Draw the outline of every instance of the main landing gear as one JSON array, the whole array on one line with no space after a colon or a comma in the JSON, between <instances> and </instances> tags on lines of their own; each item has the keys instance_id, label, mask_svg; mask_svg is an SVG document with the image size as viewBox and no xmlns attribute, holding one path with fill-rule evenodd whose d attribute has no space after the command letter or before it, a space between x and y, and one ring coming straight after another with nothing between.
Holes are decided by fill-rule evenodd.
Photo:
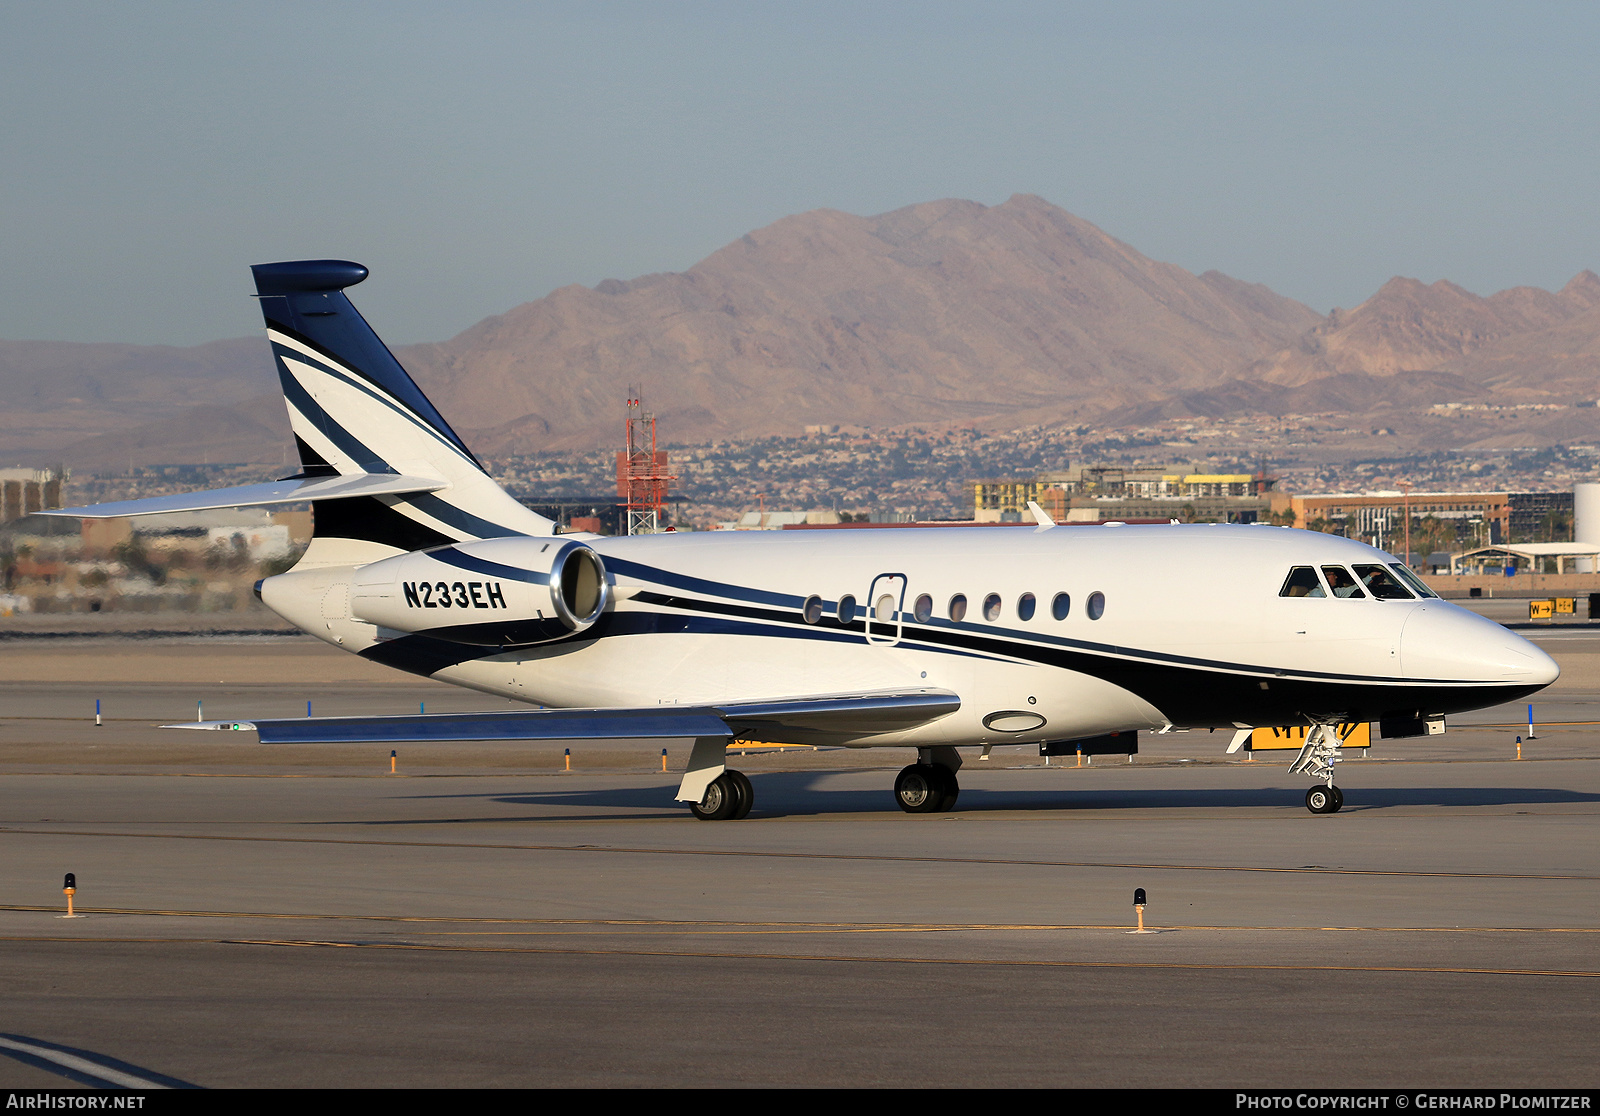
<instances>
[{"instance_id":1,"label":"main landing gear","mask_svg":"<svg viewBox=\"0 0 1600 1116\"><path fill-rule=\"evenodd\" d=\"M691 814L702 820L737 820L746 817L754 803L753 787L747 776L736 770L729 769L710 782L701 803L690 803Z\"/></svg>"},{"instance_id":2,"label":"main landing gear","mask_svg":"<svg viewBox=\"0 0 1600 1116\"><path fill-rule=\"evenodd\" d=\"M1307 734L1306 742L1289 769L1290 773L1304 773L1315 779L1325 780L1327 785L1310 788L1305 797L1306 809L1315 814L1329 814L1337 812L1342 808L1344 797L1342 791L1334 785L1334 765L1343 759L1339 754L1338 720L1314 723Z\"/></svg>"},{"instance_id":3,"label":"main landing gear","mask_svg":"<svg viewBox=\"0 0 1600 1116\"><path fill-rule=\"evenodd\" d=\"M902 769L896 777L894 788L896 802L903 811L910 813L928 813L949 811L954 808L960 789L956 773L961 763L959 755L953 747L919 749L919 761Z\"/></svg>"}]
</instances>

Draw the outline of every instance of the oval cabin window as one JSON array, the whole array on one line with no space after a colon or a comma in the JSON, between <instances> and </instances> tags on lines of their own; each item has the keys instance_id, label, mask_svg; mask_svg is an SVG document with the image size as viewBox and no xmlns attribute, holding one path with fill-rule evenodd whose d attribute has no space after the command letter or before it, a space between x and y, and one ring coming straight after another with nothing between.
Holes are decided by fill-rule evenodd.
<instances>
[{"instance_id":1,"label":"oval cabin window","mask_svg":"<svg viewBox=\"0 0 1600 1116\"><path fill-rule=\"evenodd\" d=\"M1105 607L1105 598L1102 592L1096 591L1089 596L1086 608L1089 619L1097 620L1102 617Z\"/></svg>"}]
</instances>

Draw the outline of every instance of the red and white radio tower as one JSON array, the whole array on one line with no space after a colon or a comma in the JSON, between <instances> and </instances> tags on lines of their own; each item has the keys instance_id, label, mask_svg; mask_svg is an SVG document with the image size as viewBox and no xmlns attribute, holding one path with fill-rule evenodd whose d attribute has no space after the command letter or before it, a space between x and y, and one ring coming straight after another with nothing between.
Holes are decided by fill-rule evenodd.
<instances>
[{"instance_id":1,"label":"red and white radio tower","mask_svg":"<svg viewBox=\"0 0 1600 1116\"><path fill-rule=\"evenodd\" d=\"M630 386L627 404L626 448L617 454L617 473L618 493L626 513L626 534L631 535L661 532L665 528L664 519L669 481L676 479L668 472L668 453L656 449L656 423L654 414L642 412L641 389L637 386ZM648 450L644 447L648 428Z\"/></svg>"}]
</instances>

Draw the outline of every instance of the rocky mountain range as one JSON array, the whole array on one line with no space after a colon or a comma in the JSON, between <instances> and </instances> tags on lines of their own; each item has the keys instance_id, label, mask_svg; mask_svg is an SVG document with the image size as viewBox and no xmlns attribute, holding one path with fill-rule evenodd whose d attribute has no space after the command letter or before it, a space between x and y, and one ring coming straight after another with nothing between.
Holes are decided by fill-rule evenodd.
<instances>
[{"instance_id":1,"label":"rocky mountain range","mask_svg":"<svg viewBox=\"0 0 1600 1116\"><path fill-rule=\"evenodd\" d=\"M1452 402L1570 402L1600 397L1600 277L1586 270L1558 292L1519 287L1483 298L1444 281L1392 280L1359 307L1325 316L1267 289L1211 271L1198 276L1150 258L1041 198L1021 194L993 208L958 200L929 202L869 218L824 209L789 217L740 238L685 271L566 288L484 320L448 341L400 348L395 352L471 446L488 455L583 449L616 443L629 385L641 385L668 441L797 432L811 424L874 426L968 424L997 429L1066 422L1132 422L1191 414L1365 412ZM0 425L0 456L98 470L165 462L281 461L286 427L264 341L242 338L188 349L0 341L0 385L10 406Z\"/></svg>"}]
</instances>

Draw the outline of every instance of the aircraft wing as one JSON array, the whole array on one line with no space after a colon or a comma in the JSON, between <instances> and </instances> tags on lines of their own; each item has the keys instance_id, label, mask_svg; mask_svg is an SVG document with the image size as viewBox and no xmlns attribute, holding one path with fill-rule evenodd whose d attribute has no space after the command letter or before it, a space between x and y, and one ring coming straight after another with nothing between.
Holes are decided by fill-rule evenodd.
<instances>
[{"instance_id":1,"label":"aircraft wing","mask_svg":"<svg viewBox=\"0 0 1600 1116\"><path fill-rule=\"evenodd\" d=\"M162 726L169 728L256 731L262 743L373 743L737 737L802 743L910 728L959 710L960 698L950 691L929 688L899 691L875 691L696 706L663 705L640 708L557 709L364 717L304 718L240 721L195 721Z\"/></svg>"},{"instance_id":2,"label":"aircraft wing","mask_svg":"<svg viewBox=\"0 0 1600 1116\"><path fill-rule=\"evenodd\" d=\"M441 479L389 474L363 474L302 478L268 483L44 511L45 515L80 518L98 518L199 511L252 506L267 506L378 495L435 492L450 486Z\"/></svg>"}]
</instances>

